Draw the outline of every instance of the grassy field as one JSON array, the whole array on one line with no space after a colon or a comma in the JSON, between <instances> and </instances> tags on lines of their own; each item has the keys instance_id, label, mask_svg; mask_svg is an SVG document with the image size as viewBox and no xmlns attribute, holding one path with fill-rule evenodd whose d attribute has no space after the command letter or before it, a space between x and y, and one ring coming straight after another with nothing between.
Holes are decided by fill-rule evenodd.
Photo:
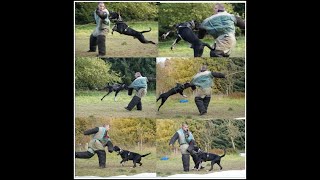
<instances>
[{"instance_id":1,"label":"grassy field","mask_svg":"<svg viewBox=\"0 0 320 180\"><path fill-rule=\"evenodd\" d=\"M110 31L106 37L106 57L158 57L158 50L157 45L151 44L145 44L141 43L138 39L135 39L131 36L124 35L117 33L119 32L114 32L113 35L111 33L113 23L110 27ZM95 24L89 24L85 25L75 25L75 50L76 56L89 57L97 56L97 52L87 52L89 49L89 41L90 35L96 26ZM144 22L127 22L128 26L138 31L142 31L149 30L149 26L152 30L151 31L143 34L147 40L150 40L158 44L158 23L155 21L146 21Z\"/></svg>"},{"instance_id":2,"label":"grassy field","mask_svg":"<svg viewBox=\"0 0 320 180\"><path fill-rule=\"evenodd\" d=\"M128 111L123 108L128 105L131 100L133 96L128 96L126 91L119 92L117 97L117 101L114 101L114 92L105 97L102 102L100 99L107 93L103 91L80 91L76 93L76 98L75 96L76 104L76 117L87 117L92 116L99 117L122 118L120 117L128 118L126 117L137 118L137 117L144 118L156 118L156 106L155 102L156 98L155 93L151 91L148 91L146 96L142 98L142 111L137 111L135 106L132 111Z\"/></svg>"},{"instance_id":3,"label":"grassy field","mask_svg":"<svg viewBox=\"0 0 320 180\"><path fill-rule=\"evenodd\" d=\"M177 44L176 44L174 49L172 51L170 48L174 40L175 39L169 39L171 40L163 41L159 42L159 57L193 57L193 49L191 48L189 43L183 40L182 40ZM239 36L241 37L237 37L237 42L236 46L232 51L230 57L245 57L245 37L243 36ZM206 47L205 46L204 51L202 58L203 57L210 57L210 51L211 50ZM208 37L202 40L203 41L209 44L213 44L213 39L208 36Z\"/></svg>"},{"instance_id":4,"label":"grassy field","mask_svg":"<svg viewBox=\"0 0 320 180\"><path fill-rule=\"evenodd\" d=\"M155 92L148 91L147 96L142 98L142 111L137 111L135 107L131 112L124 109L132 99L132 96L128 96L125 91L119 93L117 97L117 101L114 101L114 92L105 97L102 102L100 99L107 93L102 91L83 91L79 92L76 92L76 117L86 117L93 116L97 117L124 118L130 117L135 118L160 118L158 119L167 118L185 118L198 120L209 119L231 119L239 117L245 117L245 98L230 98L220 95L213 95L208 108L208 113L202 116L200 116L197 108L194 102L194 97L189 95L187 103L180 103L180 99L179 95L170 97L160 109L160 111L157 111L158 106L160 105L161 101L156 102L156 97Z\"/></svg>"},{"instance_id":5,"label":"grassy field","mask_svg":"<svg viewBox=\"0 0 320 180\"><path fill-rule=\"evenodd\" d=\"M132 161L127 161L123 167L120 163L121 157L115 152L111 153L107 152L106 161L106 168L102 169L99 168L97 155L95 155L89 159L75 159L75 176L96 176L105 177L109 176L128 175L132 175L142 173L156 173L156 150L155 146L150 148L145 148L141 151L138 149L127 149L127 150L141 154L145 154L151 152L151 154L141 159L142 164L140 167L138 163L136 168L132 168L133 164Z\"/></svg>"},{"instance_id":6,"label":"grassy field","mask_svg":"<svg viewBox=\"0 0 320 180\"><path fill-rule=\"evenodd\" d=\"M203 119L231 119L239 117L245 117L245 98L229 98L225 96L219 95L212 95L207 114L199 116L199 112L194 101L194 97L189 95L187 103L180 103L180 95L175 95L170 97L169 98L156 114L160 118L184 118L200 120ZM160 99L157 103L158 108L161 103Z\"/></svg>"},{"instance_id":7,"label":"grassy field","mask_svg":"<svg viewBox=\"0 0 320 180\"><path fill-rule=\"evenodd\" d=\"M168 156L170 158L167 160L160 160L160 157L158 157L157 162L156 170L157 176L161 176L163 177L172 175L177 174L205 174L220 171L220 170L219 166L216 163L213 167L213 171L209 172L206 171L210 169L210 161L205 162L204 161L202 165L206 168L199 171L193 170L191 170L193 168L194 164L194 163L191 156L190 156L190 171L188 172L184 172L183 169L181 157L181 154L172 154ZM221 171L232 170L241 170L245 169L245 157L241 157L240 155L236 154L232 154L228 155L228 153L226 156L221 159L221 165L223 168Z\"/></svg>"}]
</instances>

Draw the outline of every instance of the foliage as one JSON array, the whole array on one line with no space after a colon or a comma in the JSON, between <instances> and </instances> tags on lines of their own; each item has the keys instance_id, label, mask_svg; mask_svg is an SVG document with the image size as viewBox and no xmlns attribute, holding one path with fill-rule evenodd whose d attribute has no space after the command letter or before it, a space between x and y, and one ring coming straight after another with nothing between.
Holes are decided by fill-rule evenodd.
<instances>
[{"instance_id":1,"label":"foliage","mask_svg":"<svg viewBox=\"0 0 320 180\"><path fill-rule=\"evenodd\" d=\"M128 2L106 2L105 4L107 9L111 12L116 12L120 13L120 14L125 21L134 21L155 20L155 22L158 18L158 7L156 3L154 2L134 2L136 3ZM75 5L75 24L80 25L78 24L82 24L95 23L93 14L95 10L97 7L97 3L95 2L76 2Z\"/></svg>"},{"instance_id":2,"label":"foliage","mask_svg":"<svg viewBox=\"0 0 320 180\"><path fill-rule=\"evenodd\" d=\"M77 57L75 63L75 88L78 89L87 90L91 90L95 89L99 87L103 87L106 83L107 82L121 82L121 80L118 73L110 69L112 64L104 62L103 60L99 58L81 57Z\"/></svg>"},{"instance_id":3,"label":"foliage","mask_svg":"<svg viewBox=\"0 0 320 180\"><path fill-rule=\"evenodd\" d=\"M134 76L135 72L140 72L143 76L148 77L149 82L148 83L148 90L155 90L156 86L156 80L155 82L156 74L156 59L154 58L107 58L106 61L112 65L111 68L113 71L118 72L121 74L121 80L123 83L130 84L135 78Z\"/></svg>"}]
</instances>

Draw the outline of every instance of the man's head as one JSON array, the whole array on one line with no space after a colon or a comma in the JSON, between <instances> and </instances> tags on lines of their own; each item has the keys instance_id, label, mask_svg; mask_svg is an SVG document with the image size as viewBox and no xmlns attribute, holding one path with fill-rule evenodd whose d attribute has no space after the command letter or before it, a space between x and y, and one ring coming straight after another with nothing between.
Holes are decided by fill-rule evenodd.
<instances>
[{"instance_id":1,"label":"man's head","mask_svg":"<svg viewBox=\"0 0 320 180\"><path fill-rule=\"evenodd\" d=\"M182 123L182 128L184 131L188 131L189 129L188 128L188 124L186 123Z\"/></svg>"},{"instance_id":2,"label":"man's head","mask_svg":"<svg viewBox=\"0 0 320 180\"><path fill-rule=\"evenodd\" d=\"M105 124L102 126L106 128L106 130L108 130L110 129L110 125L109 124Z\"/></svg>"},{"instance_id":3,"label":"man's head","mask_svg":"<svg viewBox=\"0 0 320 180\"><path fill-rule=\"evenodd\" d=\"M206 65L202 65L200 69L200 72L203 72L207 70L207 66Z\"/></svg>"},{"instance_id":4,"label":"man's head","mask_svg":"<svg viewBox=\"0 0 320 180\"><path fill-rule=\"evenodd\" d=\"M99 2L98 5L98 9L101 11L105 9L105 4L103 2Z\"/></svg>"},{"instance_id":5,"label":"man's head","mask_svg":"<svg viewBox=\"0 0 320 180\"><path fill-rule=\"evenodd\" d=\"M135 74L135 78L137 78L141 76L141 73L140 72L136 72Z\"/></svg>"},{"instance_id":6,"label":"man's head","mask_svg":"<svg viewBox=\"0 0 320 180\"><path fill-rule=\"evenodd\" d=\"M225 10L224 5L219 3L217 3L216 5L215 3L213 10L215 15L216 14L219 12L224 12Z\"/></svg>"}]
</instances>

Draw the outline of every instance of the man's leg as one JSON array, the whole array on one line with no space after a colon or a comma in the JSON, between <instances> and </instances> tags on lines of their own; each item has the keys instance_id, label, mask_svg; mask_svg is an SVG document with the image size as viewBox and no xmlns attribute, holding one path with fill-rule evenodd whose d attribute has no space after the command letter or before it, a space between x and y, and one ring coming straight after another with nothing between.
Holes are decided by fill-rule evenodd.
<instances>
[{"instance_id":1,"label":"man's leg","mask_svg":"<svg viewBox=\"0 0 320 180\"><path fill-rule=\"evenodd\" d=\"M180 145L180 149L182 156L183 169L186 173L187 172L189 171L190 161L190 154L187 150L189 146L188 144L182 144L184 145Z\"/></svg>"},{"instance_id":2,"label":"man's leg","mask_svg":"<svg viewBox=\"0 0 320 180\"><path fill-rule=\"evenodd\" d=\"M105 56L106 54L106 44L105 39L106 41L106 36L104 35L98 35L97 39L98 45L99 56Z\"/></svg>"},{"instance_id":3,"label":"man's leg","mask_svg":"<svg viewBox=\"0 0 320 180\"><path fill-rule=\"evenodd\" d=\"M205 113L207 113L208 106L210 102L211 98L211 96L206 96L203 98L203 102L205 109Z\"/></svg>"},{"instance_id":4,"label":"man's leg","mask_svg":"<svg viewBox=\"0 0 320 180\"><path fill-rule=\"evenodd\" d=\"M105 150L96 150L95 152L97 153L99 162L99 167L102 168L106 168L106 154Z\"/></svg>"},{"instance_id":5,"label":"man's leg","mask_svg":"<svg viewBox=\"0 0 320 180\"><path fill-rule=\"evenodd\" d=\"M141 98L135 95L129 103L127 107L124 108L130 111L134 108L132 107L135 107L141 100Z\"/></svg>"},{"instance_id":6,"label":"man's leg","mask_svg":"<svg viewBox=\"0 0 320 180\"><path fill-rule=\"evenodd\" d=\"M195 97L195 102L197 107L200 114L201 115L205 114L206 112L203 100L201 97Z\"/></svg>"},{"instance_id":7,"label":"man's leg","mask_svg":"<svg viewBox=\"0 0 320 180\"><path fill-rule=\"evenodd\" d=\"M95 154L88 151L85 152L75 152L75 158L88 159L90 158Z\"/></svg>"},{"instance_id":8,"label":"man's leg","mask_svg":"<svg viewBox=\"0 0 320 180\"><path fill-rule=\"evenodd\" d=\"M97 46L97 37L94 37L92 33L90 36L89 47L89 51L87 52L96 52Z\"/></svg>"}]
</instances>

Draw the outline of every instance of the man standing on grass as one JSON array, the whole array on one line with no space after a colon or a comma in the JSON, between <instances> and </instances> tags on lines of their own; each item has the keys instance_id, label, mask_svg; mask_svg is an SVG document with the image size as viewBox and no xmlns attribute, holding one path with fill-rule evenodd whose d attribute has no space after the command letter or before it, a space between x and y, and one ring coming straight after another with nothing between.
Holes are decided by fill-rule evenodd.
<instances>
[{"instance_id":1,"label":"man standing on grass","mask_svg":"<svg viewBox=\"0 0 320 180\"><path fill-rule=\"evenodd\" d=\"M105 124L101 127L96 127L92 129L88 130L84 132L84 135L89 135L93 134L93 138L89 143L88 151L82 152L76 152L75 154L75 158L79 158L88 159L92 157L96 153L97 153L99 162L99 167L101 168L105 168L106 166L106 157L105 146L108 146L108 150L111 154L113 151L113 145L108 134L108 132L110 128L110 126Z\"/></svg>"},{"instance_id":2,"label":"man standing on grass","mask_svg":"<svg viewBox=\"0 0 320 180\"><path fill-rule=\"evenodd\" d=\"M137 78L128 86L129 90L129 95L131 95L133 89L136 90L136 94L135 95L130 102L127 107L124 108L128 110L129 111L130 111L136 106L137 106L137 110L142 110L142 105L141 98L146 95L147 91L147 84L148 80L147 77L143 77L140 72L136 72L135 74L135 78Z\"/></svg>"},{"instance_id":3,"label":"man standing on grass","mask_svg":"<svg viewBox=\"0 0 320 180\"><path fill-rule=\"evenodd\" d=\"M101 3L98 3L98 7L94 13L95 23L96 21L96 27L92 34L90 36L90 40L89 51L87 52L96 52L96 48L98 44L98 57L102 57L106 55L106 35L109 31L110 21L108 18L109 14L109 12L106 8L103 2L99 2Z\"/></svg>"},{"instance_id":4,"label":"man standing on grass","mask_svg":"<svg viewBox=\"0 0 320 180\"><path fill-rule=\"evenodd\" d=\"M207 110L211 99L212 89L213 79L216 78L225 78L225 75L221 73L209 71L207 70L207 66L205 65L203 65L200 70L193 78L190 83L196 86L195 103L199 111L200 115L203 115L207 113Z\"/></svg>"},{"instance_id":5,"label":"man standing on grass","mask_svg":"<svg viewBox=\"0 0 320 180\"><path fill-rule=\"evenodd\" d=\"M194 142L194 138L191 132L189 131L188 126L186 123L183 123L181 128L174 134L169 143L169 145L173 145L174 144L176 140L178 140L180 147L180 151L182 155L183 170L186 172L190 171L189 170L190 162L190 152L188 151L189 145L189 143L193 140Z\"/></svg>"}]
</instances>

